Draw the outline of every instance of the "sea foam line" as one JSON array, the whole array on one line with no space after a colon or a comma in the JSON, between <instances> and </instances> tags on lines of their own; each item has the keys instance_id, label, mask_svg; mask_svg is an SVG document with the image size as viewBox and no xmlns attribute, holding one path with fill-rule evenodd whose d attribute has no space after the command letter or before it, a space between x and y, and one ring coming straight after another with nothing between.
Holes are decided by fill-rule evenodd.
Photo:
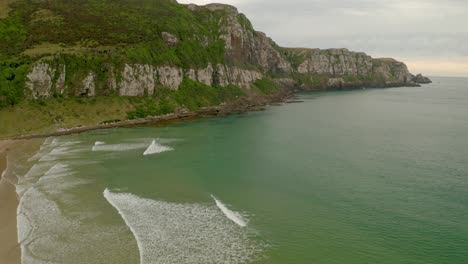
<instances>
[{"instance_id":1,"label":"sea foam line","mask_svg":"<svg viewBox=\"0 0 468 264\"><path fill-rule=\"evenodd\" d=\"M244 220L240 214L231 210L227 208L227 206L217 199L216 198L215 196L211 195L211 196L214 200L218 208L223 212L226 217L241 227L245 227L247 226L247 222Z\"/></svg>"}]
</instances>

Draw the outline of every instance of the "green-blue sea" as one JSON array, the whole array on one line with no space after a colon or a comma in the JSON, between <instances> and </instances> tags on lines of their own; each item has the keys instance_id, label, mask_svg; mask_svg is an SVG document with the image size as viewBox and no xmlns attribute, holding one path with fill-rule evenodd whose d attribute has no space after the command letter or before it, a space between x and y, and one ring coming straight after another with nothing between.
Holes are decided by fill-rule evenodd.
<instances>
[{"instance_id":1,"label":"green-blue sea","mask_svg":"<svg viewBox=\"0 0 468 264\"><path fill-rule=\"evenodd\" d=\"M270 106L263 111L161 126L149 126L88 132L83 134L45 139L39 151L24 156L21 165L17 164L14 169L18 179L17 191L20 198L18 213L18 231L22 252L22 264L125 263L157 264L162 263L230 263L293 264L297 263L338 264L386 263L391 264L468 264L468 78L433 78L433 84L412 88L372 89L349 91L300 93L297 98L304 102Z\"/></svg>"}]
</instances>

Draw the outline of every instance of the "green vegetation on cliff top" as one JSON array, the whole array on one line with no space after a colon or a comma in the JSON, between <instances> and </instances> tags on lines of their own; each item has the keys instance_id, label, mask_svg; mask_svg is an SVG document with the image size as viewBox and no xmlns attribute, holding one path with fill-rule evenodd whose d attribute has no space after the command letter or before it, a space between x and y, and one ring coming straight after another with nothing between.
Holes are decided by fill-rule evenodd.
<instances>
[{"instance_id":1,"label":"green vegetation on cliff top","mask_svg":"<svg viewBox=\"0 0 468 264\"><path fill-rule=\"evenodd\" d=\"M224 42L219 37L219 21L226 11L220 10L215 12L202 8L193 11L170 0L78 0L74 1L52 0L45 1L23 0L10 4L9 16L0 20L0 107L17 104L27 92L24 87L25 75L32 62L43 61L56 64L67 61L67 69L67 84L73 83L82 72L92 70L98 74L97 79L102 79L106 73L105 65L121 66L126 63L146 63L156 65L172 65L188 69L192 67L205 67L209 63L225 63ZM171 46L162 39L162 32L167 32L177 37L178 41L177 45ZM106 91L98 91L102 95L108 95Z\"/></svg>"}]
</instances>

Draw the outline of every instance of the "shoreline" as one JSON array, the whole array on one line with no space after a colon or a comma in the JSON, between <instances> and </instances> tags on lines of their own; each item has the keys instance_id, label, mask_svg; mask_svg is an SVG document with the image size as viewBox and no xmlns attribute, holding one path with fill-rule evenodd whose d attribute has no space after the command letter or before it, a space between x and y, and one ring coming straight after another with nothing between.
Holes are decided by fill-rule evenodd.
<instances>
[{"instance_id":1,"label":"shoreline","mask_svg":"<svg viewBox=\"0 0 468 264\"><path fill-rule=\"evenodd\" d=\"M294 97L294 92L284 89L272 95L243 98L217 106L207 107L202 108L197 111L184 111L157 116L152 116L144 118L120 121L112 123L87 126L83 126L72 128L59 130L47 133L39 134L32 134L15 136L0 138L0 142L11 140L22 140L58 136L62 136L82 133L97 130L144 125L155 124L153 125L162 124L168 122L178 122L191 121L196 119L231 115L241 113L265 110L261 107L271 104L285 102Z\"/></svg>"},{"instance_id":2,"label":"shoreline","mask_svg":"<svg viewBox=\"0 0 468 264\"><path fill-rule=\"evenodd\" d=\"M16 151L17 148L22 149L21 144L25 140L29 140L55 136L62 136L87 132L96 130L145 125L169 125L175 123L191 121L204 118L217 117L256 111L262 111L264 106L271 105L277 105L281 103L295 102L293 93L285 89L274 94L258 97L243 98L217 106L201 108L199 111L186 111L164 115L132 120L128 120L107 124L102 124L65 129L48 133L38 134L23 135L11 137L0 138L0 264L21 264L21 248L18 242L17 221L17 209L19 205L19 201L15 186L16 180L13 176L8 173L8 162Z\"/></svg>"},{"instance_id":3,"label":"shoreline","mask_svg":"<svg viewBox=\"0 0 468 264\"><path fill-rule=\"evenodd\" d=\"M19 202L15 187L14 179L8 177L8 156L11 147L13 147L16 142L9 140L0 140L0 171L1 175L0 182L0 263L5 264L20 264L20 247L18 243L17 232L17 209Z\"/></svg>"},{"instance_id":4,"label":"shoreline","mask_svg":"<svg viewBox=\"0 0 468 264\"><path fill-rule=\"evenodd\" d=\"M102 124L65 129L43 134L38 134L22 135L11 137L0 138L0 247L0 264L21 264L21 248L18 242L17 221L17 209L19 205L19 201L15 186L16 180L13 176L8 173L8 162L15 153L17 149L22 149L22 141L55 136L62 136L82 133L95 130L137 126L144 125L169 125L175 123L191 121L204 118L217 117L256 111L262 111L266 105L277 105L281 103L295 102L293 93L285 89L274 94L258 97L243 98L217 106L201 108L199 111L186 111L164 115L132 120L128 120L107 124Z\"/></svg>"}]
</instances>

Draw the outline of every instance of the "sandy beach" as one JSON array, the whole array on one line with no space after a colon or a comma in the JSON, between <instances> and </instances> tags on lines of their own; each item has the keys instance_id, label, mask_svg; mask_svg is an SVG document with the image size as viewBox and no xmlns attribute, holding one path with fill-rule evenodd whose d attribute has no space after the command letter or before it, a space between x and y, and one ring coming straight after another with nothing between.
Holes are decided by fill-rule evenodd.
<instances>
[{"instance_id":1,"label":"sandy beach","mask_svg":"<svg viewBox=\"0 0 468 264\"><path fill-rule=\"evenodd\" d=\"M7 157L10 149L15 142L11 141L0 141L0 172L3 176L0 180L0 263L5 264L20 264L20 249L18 244L17 233L16 212L18 204L18 200L14 184L14 179L6 172L7 164Z\"/></svg>"}]
</instances>

